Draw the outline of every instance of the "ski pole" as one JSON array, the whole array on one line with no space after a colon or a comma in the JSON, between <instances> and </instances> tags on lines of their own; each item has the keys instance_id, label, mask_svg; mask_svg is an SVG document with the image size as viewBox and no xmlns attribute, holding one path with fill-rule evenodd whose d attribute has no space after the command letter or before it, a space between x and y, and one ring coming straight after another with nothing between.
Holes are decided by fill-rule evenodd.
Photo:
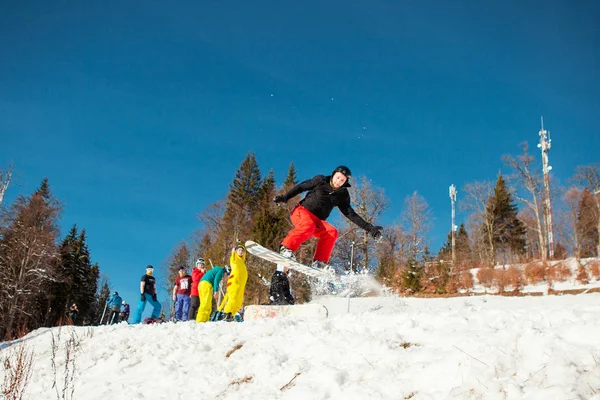
<instances>
[{"instance_id":1,"label":"ski pole","mask_svg":"<svg viewBox=\"0 0 600 400\"><path fill-rule=\"evenodd\" d=\"M107 305L107 301L105 304L104 310L102 314L101 318L99 322L99 325L102 325L102 322L106 311Z\"/></svg>"}]
</instances>

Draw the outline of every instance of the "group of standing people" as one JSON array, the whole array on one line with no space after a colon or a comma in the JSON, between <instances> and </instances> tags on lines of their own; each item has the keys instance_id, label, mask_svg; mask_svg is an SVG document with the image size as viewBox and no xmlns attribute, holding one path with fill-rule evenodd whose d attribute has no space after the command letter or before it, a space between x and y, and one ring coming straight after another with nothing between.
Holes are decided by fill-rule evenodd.
<instances>
[{"instance_id":1,"label":"group of standing people","mask_svg":"<svg viewBox=\"0 0 600 400\"><path fill-rule=\"evenodd\" d=\"M306 195L295 207L291 214L291 220L294 227L281 242L279 252L285 257L295 259L295 253L302 243L315 236L318 240L311 267L327 270L332 268L328 265L338 235L337 228L325 221L336 206L344 216L377 240L382 236L383 227L367 222L353 210L349 193L351 171L344 165L336 167L329 176L318 175L295 186L285 193L274 197L274 203L284 203L307 190ZM248 275L246 265L246 248L239 242L231 251L229 266L216 266L207 271L204 258L198 258L191 276L187 275L185 266L179 267L179 275L173 288L173 299L175 303L175 318L183 321L195 319L197 323L209 321L213 308L213 299L218 299L219 285L224 278L227 283L225 296L216 310L222 313L224 320L231 321L243 305L245 287ZM150 302L153 307L152 318L156 319L160 316L161 307L156 294L156 282L153 276L153 267L149 264L140 284L141 298L137 308L134 323L140 322L146 303ZM270 296L271 304L294 304L285 266L278 265L271 282Z\"/></svg>"},{"instance_id":2,"label":"group of standing people","mask_svg":"<svg viewBox=\"0 0 600 400\"><path fill-rule=\"evenodd\" d=\"M179 266L178 275L172 290L172 298L174 302L174 319L181 321L194 320L199 323L209 321L213 310L213 299L218 301L219 289L221 282L226 282L224 300L215 308L224 314L222 320L233 321L235 315L242 307L244 299L244 292L248 275L246 265L246 250L242 243L238 243L231 252L229 265L221 266L215 266L207 271L205 260L201 257L197 259L191 277L187 272L185 266ZM153 307L150 319L156 320L160 317L161 305L157 299L156 280L153 275L154 269L151 265L148 265L140 283L140 297L133 323L136 324L141 322L146 303L150 303Z\"/></svg>"}]
</instances>

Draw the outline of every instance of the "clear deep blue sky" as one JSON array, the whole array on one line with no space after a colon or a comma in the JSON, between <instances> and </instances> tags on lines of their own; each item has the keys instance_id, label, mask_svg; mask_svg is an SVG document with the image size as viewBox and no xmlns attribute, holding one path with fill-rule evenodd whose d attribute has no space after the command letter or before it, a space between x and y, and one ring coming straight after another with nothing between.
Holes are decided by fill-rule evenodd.
<instances>
[{"instance_id":1,"label":"clear deep blue sky","mask_svg":"<svg viewBox=\"0 0 600 400\"><path fill-rule=\"evenodd\" d=\"M179 241L186 239L200 226L196 216L209 204L225 196L238 166L249 151L255 152L263 174L272 168L280 184L293 161L301 180L346 163L356 175L364 174L385 191L392 202L382 224L398 221L404 198L416 190L428 201L435 216L432 249L440 247L450 227L448 185L456 184L460 201L463 184L477 180L493 180L502 167L501 155L520 153L519 143L527 140L536 157L541 114L554 141L550 156L556 179L566 180L578 165L599 161L600 137L600 1L360 1L115 1L93 2L42 1L2 2L0 14L0 168L15 162L15 184L8 189L5 206L19 194L30 194L45 176L64 207L61 222L64 235L74 223L87 230L92 258L129 302L137 301L138 282L147 264L161 265Z\"/></svg>"}]
</instances>

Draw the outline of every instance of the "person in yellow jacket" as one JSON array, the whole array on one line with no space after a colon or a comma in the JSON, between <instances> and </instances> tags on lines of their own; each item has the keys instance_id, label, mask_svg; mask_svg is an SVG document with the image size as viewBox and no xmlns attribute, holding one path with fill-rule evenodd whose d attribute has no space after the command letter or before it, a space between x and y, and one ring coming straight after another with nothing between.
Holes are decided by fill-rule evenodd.
<instances>
[{"instance_id":1,"label":"person in yellow jacket","mask_svg":"<svg viewBox=\"0 0 600 400\"><path fill-rule=\"evenodd\" d=\"M219 286L223 278L227 280L230 273L230 267L226 266L224 267L216 266L204 274L198 285L200 304L196 318L197 323L205 322L209 321L212 311L212 301L213 297L217 300L218 294Z\"/></svg>"},{"instance_id":2,"label":"person in yellow jacket","mask_svg":"<svg viewBox=\"0 0 600 400\"><path fill-rule=\"evenodd\" d=\"M230 258L231 273L227 282L227 293L217 311L224 311L224 316L221 318L227 321L232 321L235 315L241 308L243 304L245 288L248 276L246 264L246 249L242 244L238 244L232 251Z\"/></svg>"}]
</instances>

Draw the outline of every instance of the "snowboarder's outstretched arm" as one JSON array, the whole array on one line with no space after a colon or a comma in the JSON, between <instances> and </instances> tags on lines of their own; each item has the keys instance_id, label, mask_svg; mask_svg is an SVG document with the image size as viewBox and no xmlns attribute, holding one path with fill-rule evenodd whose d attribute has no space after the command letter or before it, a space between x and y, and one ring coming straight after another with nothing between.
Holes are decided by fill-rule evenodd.
<instances>
[{"instance_id":1,"label":"snowboarder's outstretched arm","mask_svg":"<svg viewBox=\"0 0 600 400\"><path fill-rule=\"evenodd\" d=\"M275 203L279 203L286 202L290 199L304 192L315 188L318 183L323 176L322 175L318 175L310 179L304 181L290 189L288 192L282 195L278 195L273 199Z\"/></svg>"},{"instance_id":2,"label":"snowboarder's outstretched arm","mask_svg":"<svg viewBox=\"0 0 600 400\"><path fill-rule=\"evenodd\" d=\"M338 205L338 207L343 215L347 217L348 219L361 228L367 231L373 238L378 239L381 235L382 226L373 225L365 221L361 216L357 214L351 206L349 199Z\"/></svg>"}]
</instances>

